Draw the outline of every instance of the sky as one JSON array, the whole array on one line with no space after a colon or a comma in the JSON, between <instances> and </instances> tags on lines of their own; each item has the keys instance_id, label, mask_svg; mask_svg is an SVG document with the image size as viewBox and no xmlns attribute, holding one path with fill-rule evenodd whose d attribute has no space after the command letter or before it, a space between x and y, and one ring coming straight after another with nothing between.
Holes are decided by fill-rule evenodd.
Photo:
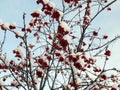
<instances>
[{"instance_id":1,"label":"sky","mask_svg":"<svg viewBox=\"0 0 120 90\"><path fill-rule=\"evenodd\" d=\"M0 19L4 22L6 23L7 22L11 23L16 22L18 26L23 26L22 16L25 11L26 15L26 19L29 20L25 22L29 22L31 18L30 13L37 9L41 8L41 6L37 5L36 4L35 0L0 0ZM93 22L93 26L97 27L101 27L101 33L106 34L108 34L110 39L114 38L115 36L120 35L120 1L118 1L111 6L112 10L109 12L105 11L100 14ZM112 66L119 68L120 70L120 54L119 56L120 50L120 40L118 40L112 44L110 48L112 51L112 56L110 58L110 62L109 60L108 64L109 62L108 67L114 67ZM8 36L6 37L8 37L7 41L10 42L7 44L11 46L11 51L14 47L15 49L15 43L17 43L17 41L13 41L13 39L11 38L13 34L8 34ZM1 41L2 32L1 30L0 33L0 39ZM8 51L7 49L5 50ZM5 46L7 47L7 45Z\"/></svg>"},{"instance_id":2,"label":"sky","mask_svg":"<svg viewBox=\"0 0 120 90\"><path fill-rule=\"evenodd\" d=\"M35 0L29 0L31 1L27 0L0 0L0 18L3 22L4 23L14 23L14 21L17 25L18 26L23 26L23 21L22 16L25 11L26 15L26 23L28 23L31 19L32 17L30 15L33 11L41 7L37 5L36 4ZM10 54L10 55L7 56L11 56L11 54L10 50L11 51L16 48L16 45L18 42L19 41L12 38L13 36L13 34L11 33L7 33L6 43L7 42L9 43L5 44L5 47L9 47L8 45L10 45L10 47L8 51L8 48L5 48L5 51ZM4 32L0 31L0 40L2 40L3 33Z\"/></svg>"},{"instance_id":3,"label":"sky","mask_svg":"<svg viewBox=\"0 0 120 90\"><path fill-rule=\"evenodd\" d=\"M117 1L117 2L112 5L111 6L112 10L110 12L106 12L106 10L99 15L95 20L93 23L93 26L97 26L96 27L100 26L101 30L100 32L102 32L104 34L108 34L110 39L111 39L119 35L120 35L120 0ZM112 51L112 53L109 61L107 65L108 68L114 67L118 67L116 68L120 69L120 53L119 55L120 51L120 39L116 41L110 46L110 48ZM111 1L113 0L109 0Z\"/></svg>"}]
</instances>

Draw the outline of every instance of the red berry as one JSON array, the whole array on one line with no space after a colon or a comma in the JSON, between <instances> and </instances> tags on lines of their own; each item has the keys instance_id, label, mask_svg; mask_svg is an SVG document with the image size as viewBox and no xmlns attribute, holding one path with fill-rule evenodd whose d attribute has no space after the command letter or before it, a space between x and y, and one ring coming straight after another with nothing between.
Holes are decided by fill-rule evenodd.
<instances>
[{"instance_id":1,"label":"red berry","mask_svg":"<svg viewBox=\"0 0 120 90\"><path fill-rule=\"evenodd\" d=\"M94 31L93 30L93 35L96 36L98 35L98 32Z\"/></svg>"},{"instance_id":2,"label":"red berry","mask_svg":"<svg viewBox=\"0 0 120 90\"><path fill-rule=\"evenodd\" d=\"M107 39L108 37L109 36L105 35L104 34L103 39Z\"/></svg>"},{"instance_id":3,"label":"red berry","mask_svg":"<svg viewBox=\"0 0 120 90\"><path fill-rule=\"evenodd\" d=\"M110 50L106 50L106 52L104 53L106 56L110 56L111 55L111 51Z\"/></svg>"}]
</instances>

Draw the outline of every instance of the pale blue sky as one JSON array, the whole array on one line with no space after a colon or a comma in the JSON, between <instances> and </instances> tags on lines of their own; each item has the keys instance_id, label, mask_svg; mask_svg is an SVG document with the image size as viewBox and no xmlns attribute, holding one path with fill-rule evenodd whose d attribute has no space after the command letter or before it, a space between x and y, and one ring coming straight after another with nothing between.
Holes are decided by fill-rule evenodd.
<instances>
[{"instance_id":1,"label":"pale blue sky","mask_svg":"<svg viewBox=\"0 0 120 90\"><path fill-rule=\"evenodd\" d=\"M27 18L30 18L29 14L35 10L35 9L41 7L37 5L36 6L35 0L0 0L0 18L4 20L2 21L9 22L16 22L20 24L22 24L22 16L23 12L26 12L28 14Z\"/></svg>"},{"instance_id":2,"label":"pale blue sky","mask_svg":"<svg viewBox=\"0 0 120 90\"><path fill-rule=\"evenodd\" d=\"M97 17L93 23L93 27L94 26L98 27L99 26L101 27L101 31L99 32L102 32L104 34L108 34L110 39L114 38L115 36L120 35L120 0L118 1L111 6L112 10L113 11L107 12L106 11L106 10L101 14ZM118 40L112 44L110 48L112 51L112 57L111 55L110 60L107 65L108 68L115 67L119 68L120 70L120 39ZM109 0L111 1L113 0Z\"/></svg>"},{"instance_id":3,"label":"pale blue sky","mask_svg":"<svg viewBox=\"0 0 120 90\"><path fill-rule=\"evenodd\" d=\"M21 26L23 25L22 20L22 16L23 12L27 13L26 18L28 22L31 18L31 16L29 14L35 10L41 7L34 2L37 0L0 0L0 19L4 20L3 21L3 22L7 22L11 23L16 22L17 24L17 25ZM103 13L99 15L93 23L93 26L97 27L95 28L101 27L101 33L104 34L109 34L109 37L112 38L116 36L116 35L120 35L120 1L117 1L116 3L111 6L112 7L112 11L108 12L104 11ZM111 48L113 52L111 58L109 62L108 67L114 66L120 68L120 57L119 52L120 54L120 40L119 40L112 44ZM7 38L8 45L11 45L11 50L15 48L15 44L13 44L18 42L16 41L15 41L11 38L13 34L8 34L8 40ZM1 32L0 30L0 34L3 34ZM1 35L0 36L1 38ZM7 49L6 50L7 52Z\"/></svg>"},{"instance_id":4,"label":"pale blue sky","mask_svg":"<svg viewBox=\"0 0 120 90\"><path fill-rule=\"evenodd\" d=\"M41 7L37 5L36 4L35 0L0 0L0 18L3 22L4 23L12 23L16 22L18 26L23 26L23 21L22 16L25 11L26 15L26 22L28 25L27 21L28 23L31 19L31 15L30 17L31 12L32 12L37 9ZM10 59L12 57L10 57L12 54L12 50L16 48L16 46L17 48L16 43L18 43L18 40L14 39L13 38L13 34L11 33L7 33L7 35L6 42L7 42L4 47L5 52L7 52L7 55ZM0 40L2 40L1 36L4 34L2 33L4 32L0 31Z\"/></svg>"}]
</instances>

